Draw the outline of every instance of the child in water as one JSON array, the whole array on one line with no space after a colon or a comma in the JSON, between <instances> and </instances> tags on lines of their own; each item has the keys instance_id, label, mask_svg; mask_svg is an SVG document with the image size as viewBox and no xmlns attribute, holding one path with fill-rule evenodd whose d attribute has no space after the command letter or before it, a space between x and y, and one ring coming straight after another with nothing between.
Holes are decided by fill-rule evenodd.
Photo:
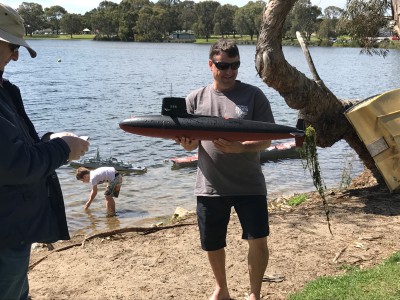
<instances>
[{"instance_id":1,"label":"child in water","mask_svg":"<svg viewBox=\"0 0 400 300\"><path fill-rule=\"evenodd\" d=\"M91 171L88 169L83 167L79 167L76 172L76 178L81 181L85 183L91 183L92 189L88 200L85 205L85 209L88 209L93 201L97 194L97 185L106 182L108 183L104 194L106 202L107 216L115 216L115 202L113 197L118 198L119 193L122 182L122 176L116 171L114 167L101 167Z\"/></svg>"}]
</instances>

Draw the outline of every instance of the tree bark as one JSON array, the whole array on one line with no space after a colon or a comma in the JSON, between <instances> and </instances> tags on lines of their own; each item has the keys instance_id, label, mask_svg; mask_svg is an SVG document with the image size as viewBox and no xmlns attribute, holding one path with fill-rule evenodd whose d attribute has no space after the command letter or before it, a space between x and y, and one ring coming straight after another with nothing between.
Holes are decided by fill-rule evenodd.
<instances>
[{"instance_id":1,"label":"tree bark","mask_svg":"<svg viewBox=\"0 0 400 300\"><path fill-rule=\"evenodd\" d=\"M395 24L393 29L397 32L397 35L400 36L400 0L393 0L391 1L392 5L392 11L393 19L395 22Z\"/></svg>"},{"instance_id":2,"label":"tree bark","mask_svg":"<svg viewBox=\"0 0 400 300\"><path fill-rule=\"evenodd\" d=\"M284 99L287 105L293 109L299 110L299 114L305 122L306 126L310 125L314 127L317 134L317 145L321 147L329 147L342 139L346 141L376 178L379 184L384 184L383 178L380 174L371 155L344 114L347 109L360 102L356 100L340 100L326 87L312 68L314 80L310 79L287 62L282 51L282 43L283 27L286 17L297 0L270 0L264 10L260 36L256 49L256 68L259 75L268 86L274 88Z\"/></svg>"}]
</instances>

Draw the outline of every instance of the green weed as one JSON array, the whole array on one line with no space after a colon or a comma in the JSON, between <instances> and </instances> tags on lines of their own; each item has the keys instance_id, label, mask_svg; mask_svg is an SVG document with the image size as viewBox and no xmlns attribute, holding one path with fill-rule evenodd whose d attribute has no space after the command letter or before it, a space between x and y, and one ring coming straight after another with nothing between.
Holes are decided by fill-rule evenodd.
<instances>
[{"instance_id":1,"label":"green weed","mask_svg":"<svg viewBox=\"0 0 400 300\"><path fill-rule=\"evenodd\" d=\"M287 204L290 206L296 206L306 201L307 199L307 195L305 194L298 194L300 195L295 195L288 200Z\"/></svg>"}]
</instances>

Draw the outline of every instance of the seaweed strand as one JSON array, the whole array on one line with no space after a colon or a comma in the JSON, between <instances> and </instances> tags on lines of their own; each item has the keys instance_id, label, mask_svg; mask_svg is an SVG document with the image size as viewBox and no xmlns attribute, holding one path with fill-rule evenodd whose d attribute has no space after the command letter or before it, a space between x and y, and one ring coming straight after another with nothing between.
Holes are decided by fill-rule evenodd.
<instances>
[{"instance_id":1,"label":"seaweed strand","mask_svg":"<svg viewBox=\"0 0 400 300\"><path fill-rule=\"evenodd\" d=\"M325 194L326 187L323 181L321 174L320 166L318 161L318 157L316 141L316 130L311 126L307 126L305 133L305 139L303 147L301 151L301 155L304 169L308 169L313 180L313 183L317 191L322 199L324 209L330 233L333 235L331 228L330 219L330 212L327 200Z\"/></svg>"}]
</instances>

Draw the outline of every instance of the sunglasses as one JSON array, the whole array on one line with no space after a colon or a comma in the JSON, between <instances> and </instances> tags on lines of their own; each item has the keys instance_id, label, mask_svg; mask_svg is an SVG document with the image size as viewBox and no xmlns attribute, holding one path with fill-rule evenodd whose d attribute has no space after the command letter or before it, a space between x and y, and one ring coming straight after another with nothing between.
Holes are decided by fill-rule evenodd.
<instances>
[{"instance_id":1,"label":"sunglasses","mask_svg":"<svg viewBox=\"0 0 400 300\"><path fill-rule=\"evenodd\" d=\"M9 47L11 51L15 53L16 52L19 50L20 46L20 45L13 44L9 44Z\"/></svg>"},{"instance_id":2,"label":"sunglasses","mask_svg":"<svg viewBox=\"0 0 400 300\"><path fill-rule=\"evenodd\" d=\"M221 62L212 61L212 62L216 67L219 70L226 70L230 68L233 70L237 70L240 66L240 61L234 62L233 63Z\"/></svg>"}]
</instances>

